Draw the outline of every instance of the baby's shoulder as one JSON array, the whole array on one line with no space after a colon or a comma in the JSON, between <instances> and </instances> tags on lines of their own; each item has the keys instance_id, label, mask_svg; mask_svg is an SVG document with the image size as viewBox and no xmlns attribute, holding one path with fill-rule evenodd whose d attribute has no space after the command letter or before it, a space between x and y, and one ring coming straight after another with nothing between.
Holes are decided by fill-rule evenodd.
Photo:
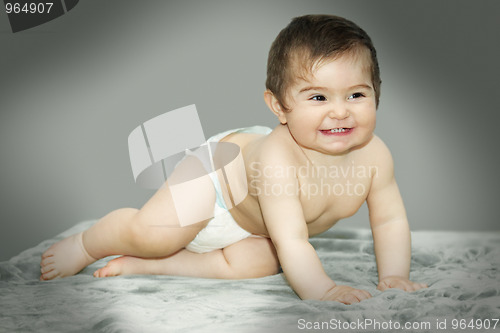
<instances>
[{"instance_id":1,"label":"baby's shoulder","mask_svg":"<svg viewBox=\"0 0 500 333\"><path fill-rule=\"evenodd\" d=\"M256 159L267 164L281 164L286 163L290 164L297 160L298 157L296 144L291 140L289 135L283 135L279 129L275 129L261 141L257 150Z\"/></svg>"},{"instance_id":2,"label":"baby's shoulder","mask_svg":"<svg viewBox=\"0 0 500 333\"><path fill-rule=\"evenodd\" d=\"M372 138L369 142L365 148L366 148L365 152L369 155L374 155L378 156L382 155L383 159L384 158L391 154L389 148L381 138L374 134Z\"/></svg>"},{"instance_id":3,"label":"baby's shoulder","mask_svg":"<svg viewBox=\"0 0 500 333\"><path fill-rule=\"evenodd\" d=\"M361 158L364 162L377 170L377 173L388 174L392 174L394 166L392 155L390 150L381 138L373 134L373 137L361 153Z\"/></svg>"}]
</instances>

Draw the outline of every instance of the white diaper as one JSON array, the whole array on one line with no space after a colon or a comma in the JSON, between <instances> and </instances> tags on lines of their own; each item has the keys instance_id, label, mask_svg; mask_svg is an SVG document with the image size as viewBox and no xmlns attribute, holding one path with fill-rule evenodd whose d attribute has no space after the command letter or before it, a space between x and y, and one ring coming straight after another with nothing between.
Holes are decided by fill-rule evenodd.
<instances>
[{"instance_id":1,"label":"white diaper","mask_svg":"<svg viewBox=\"0 0 500 333\"><path fill-rule=\"evenodd\" d=\"M186 246L187 250L198 253L203 253L208 252L226 247L250 236L251 234L239 226L235 221L229 212L216 205L214 212L214 217L207 225L207 226L198 233L193 241Z\"/></svg>"},{"instance_id":2,"label":"white diaper","mask_svg":"<svg viewBox=\"0 0 500 333\"><path fill-rule=\"evenodd\" d=\"M208 223L206 227L199 232L191 243L186 246L187 250L198 253L203 253L224 248L248 237L252 235L237 224L228 210L223 198L218 181L217 177L211 177L213 183L216 191L217 198L214 210L214 218ZM207 140L209 142L217 142L232 133L248 133L269 134L272 130L269 128L261 126L252 127L230 130L216 135Z\"/></svg>"}]
</instances>

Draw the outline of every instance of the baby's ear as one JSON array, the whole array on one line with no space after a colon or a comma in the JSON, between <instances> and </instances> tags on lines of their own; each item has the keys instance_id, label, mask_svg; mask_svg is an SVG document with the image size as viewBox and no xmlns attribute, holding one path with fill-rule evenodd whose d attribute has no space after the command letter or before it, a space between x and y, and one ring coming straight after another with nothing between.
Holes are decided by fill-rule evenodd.
<instances>
[{"instance_id":1,"label":"baby's ear","mask_svg":"<svg viewBox=\"0 0 500 333\"><path fill-rule=\"evenodd\" d=\"M286 113L285 113L281 104L275 96L270 90L266 90L264 93L264 99L266 103L269 108L278 118L281 124L283 124L283 125L287 123L286 117Z\"/></svg>"}]
</instances>

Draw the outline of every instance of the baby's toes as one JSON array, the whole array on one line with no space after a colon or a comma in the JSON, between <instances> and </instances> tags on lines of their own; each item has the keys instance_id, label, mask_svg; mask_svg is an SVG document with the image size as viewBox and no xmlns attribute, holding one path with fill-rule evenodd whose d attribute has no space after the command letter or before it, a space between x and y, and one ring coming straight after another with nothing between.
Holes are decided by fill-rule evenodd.
<instances>
[{"instance_id":1,"label":"baby's toes","mask_svg":"<svg viewBox=\"0 0 500 333\"><path fill-rule=\"evenodd\" d=\"M56 278L60 276L60 272L59 272L55 269L52 270L45 273L42 273L41 277L40 275L40 280L51 280Z\"/></svg>"},{"instance_id":2,"label":"baby's toes","mask_svg":"<svg viewBox=\"0 0 500 333\"><path fill-rule=\"evenodd\" d=\"M107 266L104 267L97 270L93 273L93 276L97 278L100 278L108 276L106 273L106 268Z\"/></svg>"},{"instance_id":3,"label":"baby's toes","mask_svg":"<svg viewBox=\"0 0 500 333\"><path fill-rule=\"evenodd\" d=\"M50 257L54 256L55 252L54 249L54 245L50 246L41 256L42 259L49 257Z\"/></svg>"},{"instance_id":4,"label":"baby's toes","mask_svg":"<svg viewBox=\"0 0 500 333\"><path fill-rule=\"evenodd\" d=\"M55 270L55 266L52 264L49 264L45 265L41 266L41 267L40 271L42 275L50 272L54 270Z\"/></svg>"},{"instance_id":5,"label":"baby's toes","mask_svg":"<svg viewBox=\"0 0 500 333\"><path fill-rule=\"evenodd\" d=\"M53 257L51 256L49 257L43 258L40 263L40 266L43 267L53 264L54 264L55 261Z\"/></svg>"},{"instance_id":6,"label":"baby's toes","mask_svg":"<svg viewBox=\"0 0 500 333\"><path fill-rule=\"evenodd\" d=\"M96 270L93 274L93 276L97 278L101 277L100 274L101 269Z\"/></svg>"},{"instance_id":7,"label":"baby's toes","mask_svg":"<svg viewBox=\"0 0 500 333\"><path fill-rule=\"evenodd\" d=\"M103 277L109 277L119 275L119 268L112 262L108 262L107 265L95 271L93 275L94 275L94 277L102 278Z\"/></svg>"}]
</instances>

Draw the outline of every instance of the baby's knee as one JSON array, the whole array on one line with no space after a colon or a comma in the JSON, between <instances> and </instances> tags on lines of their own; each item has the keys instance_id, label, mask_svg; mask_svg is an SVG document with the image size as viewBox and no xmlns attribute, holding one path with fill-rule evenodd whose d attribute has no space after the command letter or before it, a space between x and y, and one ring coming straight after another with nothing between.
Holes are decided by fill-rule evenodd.
<instances>
[{"instance_id":1,"label":"baby's knee","mask_svg":"<svg viewBox=\"0 0 500 333\"><path fill-rule=\"evenodd\" d=\"M254 262L256 274L258 277L262 277L276 274L280 271L280 266L276 251L274 246L272 242L269 238L254 238L253 240L259 244L258 250L257 250Z\"/></svg>"},{"instance_id":2,"label":"baby's knee","mask_svg":"<svg viewBox=\"0 0 500 333\"><path fill-rule=\"evenodd\" d=\"M256 259L245 264L241 264L233 265L229 264L230 268L230 279L251 279L264 277L274 275L279 272L279 266L273 262L264 260L259 262L258 263Z\"/></svg>"},{"instance_id":3,"label":"baby's knee","mask_svg":"<svg viewBox=\"0 0 500 333\"><path fill-rule=\"evenodd\" d=\"M111 211L105 218L112 218L112 219L125 222L135 217L135 216L139 211L138 209L134 208L122 208Z\"/></svg>"},{"instance_id":4,"label":"baby's knee","mask_svg":"<svg viewBox=\"0 0 500 333\"><path fill-rule=\"evenodd\" d=\"M279 266L273 262L268 261L264 261L256 265L250 265L246 267L243 271L239 273L241 279L247 279L258 278L275 275L279 272Z\"/></svg>"},{"instance_id":5,"label":"baby's knee","mask_svg":"<svg viewBox=\"0 0 500 333\"><path fill-rule=\"evenodd\" d=\"M148 257L154 257L166 255L168 251L167 245L168 241L166 235L166 229L160 226L150 225L139 219L141 219L140 215L137 215L130 221L128 233L128 239L130 243L138 252Z\"/></svg>"},{"instance_id":6,"label":"baby's knee","mask_svg":"<svg viewBox=\"0 0 500 333\"><path fill-rule=\"evenodd\" d=\"M227 262L230 267L233 278L238 279L258 278L273 275L278 273L280 268L276 252L272 243L269 239L263 238L247 238L232 248L227 248L223 250Z\"/></svg>"},{"instance_id":7,"label":"baby's knee","mask_svg":"<svg viewBox=\"0 0 500 333\"><path fill-rule=\"evenodd\" d=\"M162 257L170 255L185 247L208 222L204 222L195 225L183 227L180 226L174 227L166 225L159 225L146 219L145 216L139 213L134 218L131 223L131 234L130 239L135 249L140 253L147 257Z\"/></svg>"}]
</instances>

